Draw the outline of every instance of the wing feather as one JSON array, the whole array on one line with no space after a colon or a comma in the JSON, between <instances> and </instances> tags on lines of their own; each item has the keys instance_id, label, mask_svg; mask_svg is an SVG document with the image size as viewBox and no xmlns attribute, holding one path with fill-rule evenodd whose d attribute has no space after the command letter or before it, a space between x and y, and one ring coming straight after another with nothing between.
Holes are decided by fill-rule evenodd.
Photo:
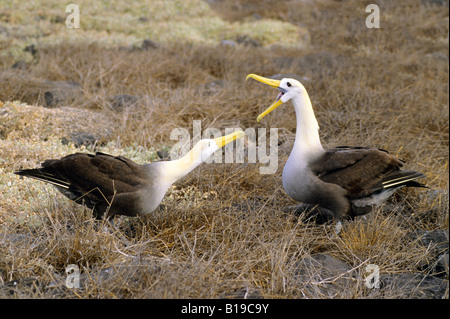
<instances>
[{"instance_id":1,"label":"wing feather","mask_svg":"<svg viewBox=\"0 0 450 319\"><path fill-rule=\"evenodd\" d=\"M64 157L60 159L53 159L44 161L41 168L28 170L23 170L16 172L16 174L30 177L55 185L64 195L77 202L83 200L84 204L91 208L96 206L104 208L108 206L113 198L122 194L132 194L141 187L151 183L147 177L146 170L140 165L122 156L113 156L98 152L95 154L75 153Z\"/></svg>"},{"instance_id":2,"label":"wing feather","mask_svg":"<svg viewBox=\"0 0 450 319\"><path fill-rule=\"evenodd\" d=\"M403 165L403 161L381 149L357 147L337 147L326 151L326 153L309 166L317 176L322 180L329 183L337 184L344 188L347 192L347 196L351 198L367 196L386 187L391 179L407 176L413 171L399 171ZM420 174L415 177L416 178L424 175Z\"/></svg>"}]
</instances>

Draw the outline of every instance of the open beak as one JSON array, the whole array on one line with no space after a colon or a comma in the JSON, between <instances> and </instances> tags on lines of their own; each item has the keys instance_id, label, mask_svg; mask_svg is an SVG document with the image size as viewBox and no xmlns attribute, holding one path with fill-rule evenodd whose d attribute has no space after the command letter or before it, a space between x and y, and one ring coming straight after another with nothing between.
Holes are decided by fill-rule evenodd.
<instances>
[{"instance_id":1,"label":"open beak","mask_svg":"<svg viewBox=\"0 0 450 319\"><path fill-rule=\"evenodd\" d=\"M214 140L218 146L220 148L233 141L237 139L241 138L246 135L245 134L243 131L240 130L224 136L223 137L215 138Z\"/></svg>"},{"instance_id":2,"label":"open beak","mask_svg":"<svg viewBox=\"0 0 450 319\"><path fill-rule=\"evenodd\" d=\"M246 80L248 80L248 78L252 78L260 82L268 85L281 91L274 103L273 103L262 113L257 117L257 122L260 122L264 117L275 109L280 105L283 103L280 99L283 94L284 94L284 90L283 90L279 88L280 84L281 81L267 78L254 74L251 74L247 75Z\"/></svg>"}]
</instances>

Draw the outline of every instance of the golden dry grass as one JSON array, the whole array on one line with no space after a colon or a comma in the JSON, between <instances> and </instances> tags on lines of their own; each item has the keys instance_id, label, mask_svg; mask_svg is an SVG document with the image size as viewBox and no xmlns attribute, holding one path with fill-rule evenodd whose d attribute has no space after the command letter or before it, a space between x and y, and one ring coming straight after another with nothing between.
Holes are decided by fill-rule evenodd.
<instances>
[{"instance_id":1,"label":"golden dry grass","mask_svg":"<svg viewBox=\"0 0 450 319\"><path fill-rule=\"evenodd\" d=\"M382 274L415 273L431 256L428 248L411 239L410 234L416 230L448 229L448 9L412 1L380 2L382 29L365 29L365 1L263 2L230 0L216 3L205 12L224 22L244 24L258 16L305 27L311 36L307 47L220 45L220 36L209 42L177 43L168 38L160 39L158 49L137 50L145 36L137 34L133 45L95 42L89 36L83 41L49 41L37 46L38 57L26 56L26 69L9 68L25 53L5 52L0 75L0 122L0 284L14 281L25 282L13 292L3 289L0 297L35 298L69 297L82 298L210 298L244 296L243 290L267 298L330 298L322 289L312 289L298 279L298 261L318 253L327 253L360 270L368 263L379 265ZM72 132L83 131L97 134L106 141L97 150L130 157L140 163L157 159L155 152L175 144L169 137L173 128L182 127L192 132L193 120L201 120L202 128L261 127L280 128L279 168L274 175L260 175L258 163L202 165L170 189L160 210L143 218L118 218L118 231L105 231L101 223L92 218L89 210L72 203L50 187L36 181L19 179L11 173L16 169L34 167L45 159L79 151L73 144L63 145L60 140ZM422 171L429 189L403 190L380 209L362 218L345 224L338 237L334 232L334 225L317 225L285 212L293 204L281 187L281 171L292 147L296 124L292 107L284 104L256 125L256 117L277 96L275 91L244 79L249 72L267 76L286 73L299 75L311 98L321 129L320 133L324 146L347 145L375 146L386 149L407 161L406 168ZM75 81L81 84L82 94L62 108L44 109L41 89L47 81ZM349 287L335 280L334 298L402 298L398 291L368 291L363 288L363 276L358 276ZM64 289L65 268L69 263L80 266L83 285L82 289ZM115 112L110 98L120 94L135 95L138 103ZM124 246L123 235L132 244ZM327 285L313 282L315 288ZM94 151L83 146L80 151Z\"/></svg>"}]
</instances>

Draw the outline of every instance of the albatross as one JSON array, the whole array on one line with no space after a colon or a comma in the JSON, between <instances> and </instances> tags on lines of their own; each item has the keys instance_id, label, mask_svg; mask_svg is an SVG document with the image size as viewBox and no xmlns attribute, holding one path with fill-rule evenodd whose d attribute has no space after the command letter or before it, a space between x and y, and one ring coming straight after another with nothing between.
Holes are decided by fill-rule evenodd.
<instances>
[{"instance_id":1,"label":"albatross","mask_svg":"<svg viewBox=\"0 0 450 319\"><path fill-rule=\"evenodd\" d=\"M401 170L404 161L390 154L386 150L375 148L342 146L329 149L323 149L319 136L319 126L315 116L309 96L303 85L295 79L285 78L278 80L267 78L254 74L249 74L246 79L252 78L279 90L276 100L262 113L257 118L258 123L264 117L282 104L291 101L295 109L297 124L294 146L283 169L282 178L283 187L288 195L294 200L319 207L319 213L330 215L338 220L352 218L359 215L364 215L387 200L395 191L402 187L426 187L415 180L426 176L422 173L410 170Z\"/></svg>"},{"instance_id":2,"label":"albatross","mask_svg":"<svg viewBox=\"0 0 450 319\"><path fill-rule=\"evenodd\" d=\"M177 160L156 162L140 165L122 156L114 156L99 152L94 154L78 153L71 154L59 159L52 159L44 161L39 168L18 170L15 174L32 178L51 184L65 196L79 204L83 204L92 209L95 217L99 219L106 213L106 219L111 220L115 215L138 216L147 215L155 210L162 200L167 190L172 184L186 175L211 156L215 151L236 139L241 138L245 135L243 131L236 131L225 136L217 138L200 140L187 154Z\"/></svg>"}]
</instances>

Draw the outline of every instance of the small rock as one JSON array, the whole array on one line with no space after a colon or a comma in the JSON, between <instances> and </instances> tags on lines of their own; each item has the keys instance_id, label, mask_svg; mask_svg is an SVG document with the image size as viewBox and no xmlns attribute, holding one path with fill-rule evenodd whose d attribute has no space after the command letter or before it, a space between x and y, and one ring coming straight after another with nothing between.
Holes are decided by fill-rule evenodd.
<instances>
[{"instance_id":1,"label":"small rock","mask_svg":"<svg viewBox=\"0 0 450 319\"><path fill-rule=\"evenodd\" d=\"M260 47L261 45L258 41L246 35L241 35L236 38L236 42L240 44L242 44L246 46L256 47Z\"/></svg>"},{"instance_id":2,"label":"small rock","mask_svg":"<svg viewBox=\"0 0 450 319\"><path fill-rule=\"evenodd\" d=\"M418 230L416 233L420 243L425 246L429 246L435 244L433 251L437 254L449 251L449 230L438 230L428 231Z\"/></svg>"},{"instance_id":3,"label":"small rock","mask_svg":"<svg viewBox=\"0 0 450 319\"><path fill-rule=\"evenodd\" d=\"M425 275L420 273L401 273L397 274L390 274L380 275L381 288L384 295L389 298L412 299L440 299L445 297L446 291L448 288L448 281L446 280L429 275Z\"/></svg>"},{"instance_id":4,"label":"small rock","mask_svg":"<svg viewBox=\"0 0 450 319\"><path fill-rule=\"evenodd\" d=\"M138 101L138 97L137 97L133 95L124 94L120 94L122 95L117 95L113 97L109 100L111 109L118 112L122 111L127 108L136 105Z\"/></svg>"},{"instance_id":5,"label":"small rock","mask_svg":"<svg viewBox=\"0 0 450 319\"><path fill-rule=\"evenodd\" d=\"M318 253L302 259L296 263L294 272L297 283L299 287L307 297L315 298L322 297L332 297L337 294L339 294L346 291L346 287L354 287L357 283L355 278L356 272L351 271L352 267L346 263L328 254L322 253Z\"/></svg>"},{"instance_id":6,"label":"small rock","mask_svg":"<svg viewBox=\"0 0 450 319\"><path fill-rule=\"evenodd\" d=\"M82 95L82 89L81 85L77 82L73 81L46 81L42 86L42 91L44 91L44 106L49 108L53 108L59 106L67 105L74 101L74 100Z\"/></svg>"},{"instance_id":7,"label":"small rock","mask_svg":"<svg viewBox=\"0 0 450 319\"><path fill-rule=\"evenodd\" d=\"M34 58L38 54L38 50L36 48L34 44L30 44L32 45L29 45L24 48L24 52L29 52Z\"/></svg>"},{"instance_id":8,"label":"small rock","mask_svg":"<svg viewBox=\"0 0 450 319\"><path fill-rule=\"evenodd\" d=\"M351 266L344 262L328 254L322 253L318 253L302 259L298 263L299 268L298 273L299 276L309 275L313 275L314 279L320 281L326 278L330 278L338 276L350 270ZM314 270L310 273L309 270Z\"/></svg>"},{"instance_id":9,"label":"small rock","mask_svg":"<svg viewBox=\"0 0 450 319\"><path fill-rule=\"evenodd\" d=\"M66 21L66 17L58 15L55 15L51 17L50 20L53 23L64 23L64 25Z\"/></svg>"},{"instance_id":10,"label":"small rock","mask_svg":"<svg viewBox=\"0 0 450 319\"><path fill-rule=\"evenodd\" d=\"M149 39L145 39L142 43L141 47L139 47L143 50L156 49L160 46L157 43Z\"/></svg>"},{"instance_id":11,"label":"small rock","mask_svg":"<svg viewBox=\"0 0 450 319\"><path fill-rule=\"evenodd\" d=\"M449 230L439 230L429 231L421 230L417 230L410 234L410 238L413 240L417 240L419 244L429 248L429 257L419 266L419 270L424 271L435 276L448 278L449 274L448 260L449 248Z\"/></svg>"},{"instance_id":12,"label":"small rock","mask_svg":"<svg viewBox=\"0 0 450 319\"><path fill-rule=\"evenodd\" d=\"M16 69L22 70L26 70L28 67L27 63L24 60L20 60L16 62L11 66L11 68Z\"/></svg>"},{"instance_id":13,"label":"small rock","mask_svg":"<svg viewBox=\"0 0 450 319\"><path fill-rule=\"evenodd\" d=\"M170 160L170 153L166 151L162 150L158 151L157 150L157 154L160 158L161 159L165 161L166 160Z\"/></svg>"},{"instance_id":14,"label":"small rock","mask_svg":"<svg viewBox=\"0 0 450 319\"><path fill-rule=\"evenodd\" d=\"M449 276L449 253L446 253L439 256L435 268L434 266L433 271L438 277L447 278L448 280Z\"/></svg>"}]
</instances>

